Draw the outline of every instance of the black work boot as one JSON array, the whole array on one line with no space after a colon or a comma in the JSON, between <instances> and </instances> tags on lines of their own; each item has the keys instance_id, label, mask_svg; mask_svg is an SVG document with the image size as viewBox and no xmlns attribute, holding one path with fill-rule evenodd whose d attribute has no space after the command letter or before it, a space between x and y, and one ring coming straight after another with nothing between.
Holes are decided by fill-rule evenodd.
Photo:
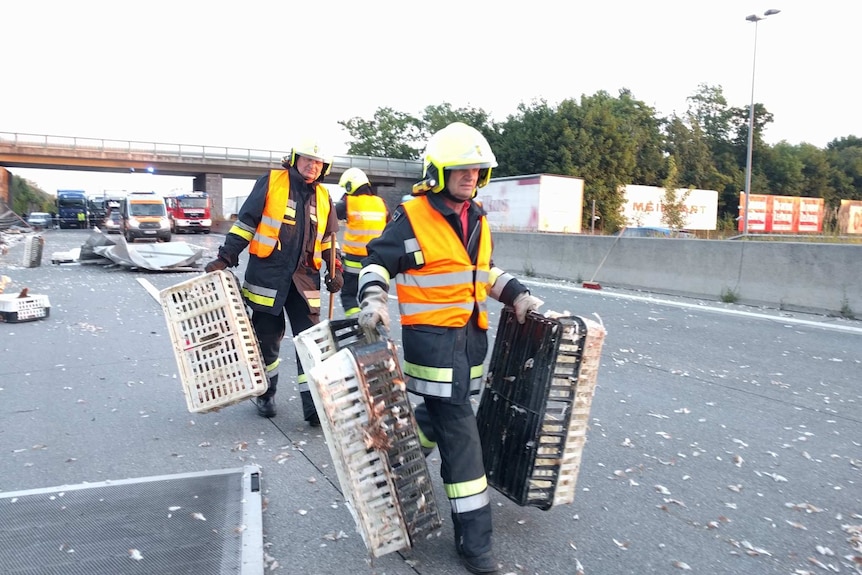
<instances>
[{"instance_id":1,"label":"black work boot","mask_svg":"<svg viewBox=\"0 0 862 575\"><path fill-rule=\"evenodd\" d=\"M305 390L300 392L302 404L304 420L312 427L320 427L320 420L310 391Z\"/></svg>"},{"instance_id":2,"label":"black work boot","mask_svg":"<svg viewBox=\"0 0 862 575\"><path fill-rule=\"evenodd\" d=\"M256 405L258 414L262 417L271 418L276 415L276 407L274 398L274 394L270 396L261 396L257 398Z\"/></svg>"},{"instance_id":3,"label":"black work boot","mask_svg":"<svg viewBox=\"0 0 862 575\"><path fill-rule=\"evenodd\" d=\"M499 565L493 555L490 542L491 531L489 510L485 509L463 514L452 513L452 517L455 537L456 550L463 565L470 572L476 574L489 574L498 573Z\"/></svg>"},{"instance_id":4,"label":"black work boot","mask_svg":"<svg viewBox=\"0 0 862 575\"><path fill-rule=\"evenodd\" d=\"M277 373L269 378L268 387L267 391L256 399L256 405L258 414L262 417L270 418L276 416L276 409L274 397L276 393L278 380L278 375Z\"/></svg>"},{"instance_id":5,"label":"black work boot","mask_svg":"<svg viewBox=\"0 0 862 575\"><path fill-rule=\"evenodd\" d=\"M490 551L475 557L463 555L460 556L462 564L470 573L477 574L491 574L499 572L499 565L494 558L492 553Z\"/></svg>"}]
</instances>

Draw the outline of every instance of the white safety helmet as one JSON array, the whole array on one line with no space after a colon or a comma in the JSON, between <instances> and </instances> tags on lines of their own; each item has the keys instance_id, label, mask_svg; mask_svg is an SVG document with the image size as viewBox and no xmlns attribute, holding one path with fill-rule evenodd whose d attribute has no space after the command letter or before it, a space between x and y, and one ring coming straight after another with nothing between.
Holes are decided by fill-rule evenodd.
<instances>
[{"instance_id":1,"label":"white safety helmet","mask_svg":"<svg viewBox=\"0 0 862 575\"><path fill-rule=\"evenodd\" d=\"M297 156L302 156L323 162L323 168L317 181L321 180L330 173L333 160L332 156L325 153L323 148L317 141L310 139L305 139L298 145L292 148L289 158L283 158L283 167L295 167ZM286 165L284 160L287 160Z\"/></svg>"}]
</instances>

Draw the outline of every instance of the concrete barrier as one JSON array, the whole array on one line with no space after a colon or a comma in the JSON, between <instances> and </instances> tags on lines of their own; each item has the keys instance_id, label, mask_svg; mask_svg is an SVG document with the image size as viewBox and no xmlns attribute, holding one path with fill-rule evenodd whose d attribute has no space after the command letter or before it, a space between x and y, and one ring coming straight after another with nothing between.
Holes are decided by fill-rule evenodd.
<instances>
[{"instance_id":1,"label":"concrete barrier","mask_svg":"<svg viewBox=\"0 0 862 575\"><path fill-rule=\"evenodd\" d=\"M762 305L788 310L862 317L862 245L797 242L640 238L578 235L493 232L495 265L516 274L565 280L574 282L595 281L603 286L635 289L716 300L733 300L743 304Z\"/></svg>"}]
</instances>

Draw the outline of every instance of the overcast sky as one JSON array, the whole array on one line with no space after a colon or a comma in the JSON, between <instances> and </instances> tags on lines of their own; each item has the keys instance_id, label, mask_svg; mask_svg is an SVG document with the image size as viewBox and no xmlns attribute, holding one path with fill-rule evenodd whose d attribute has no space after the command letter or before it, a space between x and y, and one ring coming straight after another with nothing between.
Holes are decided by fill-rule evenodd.
<instances>
[{"instance_id":1,"label":"overcast sky","mask_svg":"<svg viewBox=\"0 0 862 575\"><path fill-rule=\"evenodd\" d=\"M110 0L33 0L2 3L3 80L0 89L0 131L284 151L305 135L315 136L338 154L346 152L348 136L337 123L355 117L370 119L380 106L418 115L425 106L445 103L484 109L501 122L521 104L543 98L551 104L604 90L615 96L622 87L663 114L686 112L686 100L702 83L722 87L730 106L745 107L750 102L755 25L744 18L774 8L782 11L758 23L755 101L763 103L776 119L763 134L768 142L810 143L822 148L835 137L862 136L858 69L862 4L859 0L642 0L493 2L488 0L384 1L286 1ZM167 190L191 185L190 178L12 169L49 192L59 188ZM226 193L251 188L251 181L227 182Z\"/></svg>"}]
</instances>

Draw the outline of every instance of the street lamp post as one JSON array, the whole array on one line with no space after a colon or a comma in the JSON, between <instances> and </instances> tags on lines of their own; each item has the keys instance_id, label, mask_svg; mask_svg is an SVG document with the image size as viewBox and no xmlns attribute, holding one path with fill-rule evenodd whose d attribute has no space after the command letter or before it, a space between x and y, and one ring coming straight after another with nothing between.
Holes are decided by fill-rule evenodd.
<instances>
[{"instance_id":1,"label":"street lamp post","mask_svg":"<svg viewBox=\"0 0 862 575\"><path fill-rule=\"evenodd\" d=\"M754 130L754 94L757 44L757 28L758 22L772 15L778 14L781 10L773 9L769 9L761 16L754 14L747 16L746 20L755 24L754 46L752 68L751 94L747 146L746 169L745 176L744 193L745 199L743 219L743 235L747 236L749 232L749 213L752 165L753 134Z\"/></svg>"}]
</instances>

